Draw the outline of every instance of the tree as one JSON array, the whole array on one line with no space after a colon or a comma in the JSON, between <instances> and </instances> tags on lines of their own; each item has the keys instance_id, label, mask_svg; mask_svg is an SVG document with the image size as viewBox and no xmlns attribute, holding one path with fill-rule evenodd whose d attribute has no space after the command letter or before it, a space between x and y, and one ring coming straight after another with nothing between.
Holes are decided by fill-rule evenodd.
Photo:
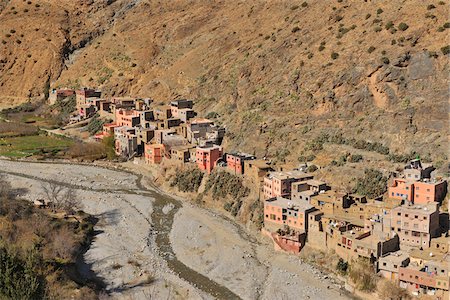
<instances>
[{"instance_id":1,"label":"tree","mask_svg":"<svg viewBox=\"0 0 450 300\"><path fill-rule=\"evenodd\" d=\"M71 188L67 188L54 182L47 182L49 183L42 184L42 188L53 210L63 210L68 213L71 214L78 210L82 208L81 202L77 198L75 190Z\"/></svg>"},{"instance_id":2,"label":"tree","mask_svg":"<svg viewBox=\"0 0 450 300\"><path fill-rule=\"evenodd\" d=\"M358 289L364 291L371 292L375 290L377 281L377 277L374 271L373 266L368 260L360 258L356 261L350 265L349 272L349 276L351 280L355 283Z\"/></svg>"},{"instance_id":3,"label":"tree","mask_svg":"<svg viewBox=\"0 0 450 300\"><path fill-rule=\"evenodd\" d=\"M373 169L366 169L364 173L364 177L358 178L354 192L368 197L369 198L375 198L385 193L386 189L387 181L387 177L383 176L383 173L377 170Z\"/></svg>"}]
</instances>

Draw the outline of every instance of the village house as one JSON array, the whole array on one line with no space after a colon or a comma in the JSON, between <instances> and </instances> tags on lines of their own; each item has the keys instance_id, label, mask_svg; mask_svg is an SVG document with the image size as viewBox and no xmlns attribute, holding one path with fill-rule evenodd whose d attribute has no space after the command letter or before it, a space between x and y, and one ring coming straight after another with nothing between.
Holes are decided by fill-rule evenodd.
<instances>
[{"instance_id":1,"label":"village house","mask_svg":"<svg viewBox=\"0 0 450 300\"><path fill-rule=\"evenodd\" d=\"M136 110L136 99L128 97L112 97L110 100L111 104L110 105L110 110L113 115L116 115L116 111L120 109L127 110Z\"/></svg>"},{"instance_id":2,"label":"village house","mask_svg":"<svg viewBox=\"0 0 450 300\"><path fill-rule=\"evenodd\" d=\"M397 233L400 238L400 244L401 248L411 248L409 247L426 248L430 247L430 239L437 236L440 234L439 217L439 211L436 203L431 203L426 205L402 205L391 210L390 216L390 220L386 219L384 223L390 222L391 231Z\"/></svg>"},{"instance_id":3,"label":"village house","mask_svg":"<svg viewBox=\"0 0 450 300\"><path fill-rule=\"evenodd\" d=\"M205 171L209 174L212 170L217 164L218 160L222 157L222 147L215 145L211 146L205 147L197 147L196 150L196 162L199 169Z\"/></svg>"},{"instance_id":4,"label":"village house","mask_svg":"<svg viewBox=\"0 0 450 300\"><path fill-rule=\"evenodd\" d=\"M264 180L263 191L264 199L267 199L275 197L280 197L289 198L291 194L291 185L295 182L308 180L313 179L313 175L306 173L298 171L282 171L278 172L272 172L268 173Z\"/></svg>"},{"instance_id":5,"label":"village house","mask_svg":"<svg viewBox=\"0 0 450 300\"><path fill-rule=\"evenodd\" d=\"M183 109L178 109L177 116L182 122L186 123L191 119L195 118L196 114L194 110L193 109L185 108Z\"/></svg>"},{"instance_id":6,"label":"village house","mask_svg":"<svg viewBox=\"0 0 450 300\"><path fill-rule=\"evenodd\" d=\"M319 211L320 210L316 210L308 214L308 228L307 232L308 232L307 242L310 246L323 251L327 251L326 242L326 233L324 230L322 220L323 212Z\"/></svg>"},{"instance_id":7,"label":"village house","mask_svg":"<svg viewBox=\"0 0 450 300\"><path fill-rule=\"evenodd\" d=\"M141 126L136 126L136 132L138 148L137 149L137 153L140 154L144 153L144 150L145 144L150 143L154 137L155 131L155 127L151 126L145 128Z\"/></svg>"},{"instance_id":8,"label":"village house","mask_svg":"<svg viewBox=\"0 0 450 300\"><path fill-rule=\"evenodd\" d=\"M155 119L162 121L166 120L172 117L172 113L171 106L166 105L155 108L154 111Z\"/></svg>"},{"instance_id":9,"label":"village house","mask_svg":"<svg viewBox=\"0 0 450 300\"><path fill-rule=\"evenodd\" d=\"M57 101L60 101L70 96L75 95L75 90L71 89L53 89L49 94L48 100L50 105L54 105Z\"/></svg>"},{"instance_id":10,"label":"village house","mask_svg":"<svg viewBox=\"0 0 450 300\"><path fill-rule=\"evenodd\" d=\"M134 127L139 125L141 120L140 112L135 110L130 110L122 109L123 108L116 110L115 117L115 123L119 126Z\"/></svg>"},{"instance_id":11,"label":"village house","mask_svg":"<svg viewBox=\"0 0 450 300\"><path fill-rule=\"evenodd\" d=\"M338 212L342 212L344 208L349 208L351 204L350 200L347 193L338 192L333 190L327 190L314 195L311 195L310 199L310 203L317 208L326 214L334 214Z\"/></svg>"},{"instance_id":12,"label":"village house","mask_svg":"<svg viewBox=\"0 0 450 300\"><path fill-rule=\"evenodd\" d=\"M189 162L192 160L196 161L195 160L196 152L196 147L191 145L182 145L178 146L175 146L170 149L170 155L172 160L184 163Z\"/></svg>"},{"instance_id":13,"label":"village house","mask_svg":"<svg viewBox=\"0 0 450 300\"><path fill-rule=\"evenodd\" d=\"M409 254L411 261L422 267L424 267L426 263L433 263L435 264L446 265L445 259L450 256L449 247L450 249L450 237L446 236L442 236L440 237L431 239L429 248L421 249L416 248L410 251ZM450 268L450 265L447 266Z\"/></svg>"},{"instance_id":14,"label":"village house","mask_svg":"<svg viewBox=\"0 0 450 300\"><path fill-rule=\"evenodd\" d=\"M257 158L254 156L249 154L238 152L235 152L231 153L227 153L226 156L227 169L234 174L240 175L244 174L244 171L245 167L244 162L247 160L254 160Z\"/></svg>"},{"instance_id":15,"label":"village house","mask_svg":"<svg viewBox=\"0 0 450 300\"><path fill-rule=\"evenodd\" d=\"M426 167L422 167L421 161L417 159L410 162L410 164L403 172L402 178L393 178L392 182L388 187L388 197L402 200L417 204L424 204L432 202L441 202L443 199L447 191L447 182L443 180L438 180L435 178L431 178L431 171L433 170L432 166Z\"/></svg>"},{"instance_id":16,"label":"village house","mask_svg":"<svg viewBox=\"0 0 450 300\"><path fill-rule=\"evenodd\" d=\"M127 127L124 126L120 127L116 127L114 132L115 142L115 151L116 155L123 157L128 159L134 156L137 152L137 146L138 148L137 142L136 129L132 127Z\"/></svg>"},{"instance_id":17,"label":"village house","mask_svg":"<svg viewBox=\"0 0 450 300\"><path fill-rule=\"evenodd\" d=\"M180 110L184 109L184 115L187 116L186 114L186 110L192 111L193 113L192 107L193 109L193 102L192 100L182 99L181 100L177 100L171 101L170 105L171 111L171 115L176 118L180 118Z\"/></svg>"},{"instance_id":18,"label":"village house","mask_svg":"<svg viewBox=\"0 0 450 300\"><path fill-rule=\"evenodd\" d=\"M307 232L308 226L308 214L316 210L313 206L306 202L302 201L293 201L279 196L268 199L264 201L264 227L268 230L272 232L284 227L286 225L295 230L301 232Z\"/></svg>"},{"instance_id":19,"label":"village house","mask_svg":"<svg viewBox=\"0 0 450 300\"><path fill-rule=\"evenodd\" d=\"M214 122L210 120L202 118L195 118L188 121L186 131L186 137L189 143L200 145L202 140L208 140L215 144L220 145L225 134L225 129L214 125Z\"/></svg>"},{"instance_id":20,"label":"village house","mask_svg":"<svg viewBox=\"0 0 450 300\"><path fill-rule=\"evenodd\" d=\"M165 148L164 150L164 145L160 144L150 144L148 143L144 145L144 155L145 163L148 164L160 164L164 156Z\"/></svg>"},{"instance_id":21,"label":"village house","mask_svg":"<svg viewBox=\"0 0 450 300\"><path fill-rule=\"evenodd\" d=\"M99 133L94 136L94 137L96 141L100 141L104 139L105 137L114 136L114 131L116 127L120 127L117 124L113 123L107 123L109 124L104 124L102 128L102 132Z\"/></svg>"},{"instance_id":22,"label":"village house","mask_svg":"<svg viewBox=\"0 0 450 300\"><path fill-rule=\"evenodd\" d=\"M378 263L378 274L387 279L394 281L398 281L398 276L400 267L405 267L409 265L410 261L409 255L407 253L400 251L389 253L379 258Z\"/></svg>"},{"instance_id":23,"label":"village house","mask_svg":"<svg viewBox=\"0 0 450 300\"><path fill-rule=\"evenodd\" d=\"M309 202L312 196L319 194L320 192L328 190L326 183L318 180L310 179L310 180L294 182L291 186L291 199L294 200L306 201Z\"/></svg>"},{"instance_id":24,"label":"village house","mask_svg":"<svg viewBox=\"0 0 450 300\"><path fill-rule=\"evenodd\" d=\"M404 288L416 295L424 294L433 295L437 299L448 299L449 293L450 277L445 272L440 274L440 270L447 267L450 261L448 261L444 264L440 266L426 264L423 268L414 262L410 263L408 266L399 268L399 283L400 287Z\"/></svg>"},{"instance_id":25,"label":"village house","mask_svg":"<svg viewBox=\"0 0 450 300\"><path fill-rule=\"evenodd\" d=\"M91 106L93 105L87 103L87 98L100 98L101 96L101 92L93 89L84 88L75 92L76 96L76 109L80 116L85 117L92 113L91 110L95 110L95 108Z\"/></svg>"},{"instance_id":26,"label":"village house","mask_svg":"<svg viewBox=\"0 0 450 300\"><path fill-rule=\"evenodd\" d=\"M244 164L245 176L253 181L254 184L260 185L263 181L265 176L270 172L274 171L267 161L260 159L256 159L254 160L244 160Z\"/></svg>"}]
</instances>

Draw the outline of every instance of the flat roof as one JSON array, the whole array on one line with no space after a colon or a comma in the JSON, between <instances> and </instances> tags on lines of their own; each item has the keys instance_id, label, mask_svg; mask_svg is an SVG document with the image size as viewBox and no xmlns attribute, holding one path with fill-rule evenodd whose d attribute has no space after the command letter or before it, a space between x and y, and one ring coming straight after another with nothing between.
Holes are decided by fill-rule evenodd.
<instances>
[{"instance_id":1,"label":"flat roof","mask_svg":"<svg viewBox=\"0 0 450 300\"><path fill-rule=\"evenodd\" d=\"M336 199L342 197L346 195L347 194L343 193L337 192L333 190L328 190L330 191L325 191L318 194L314 196L314 198L320 201L331 203L332 202L336 202ZM339 201L341 200L339 199L338 199Z\"/></svg>"},{"instance_id":2,"label":"flat roof","mask_svg":"<svg viewBox=\"0 0 450 300\"><path fill-rule=\"evenodd\" d=\"M193 118L195 119L191 119L190 122L189 120L190 124L203 123L212 123L214 122L210 120L205 118Z\"/></svg>"},{"instance_id":3,"label":"flat roof","mask_svg":"<svg viewBox=\"0 0 450 300\"><path fill-rule=\"evenodd\" d=\"M380 257L380 260L386 260L390 262L399 264L405 260L409 258L409 254L405 252L401 251L395 251L397 252L392 252Z\"/></svg>"},{"instance_id":4,"label":"flat roof","mask_svg":"<svg viewBox=\"0 0 450 300\"><path fill-rule=\"evenodd\" d=\"M265 200L265 202L271 204L271 205L280 207L285 208L291 207L291 206L303 211L313 208L315 207L313 206L306 201L298 201L289 199L282 197L276 197Z\"/></svg>"},{"instance_id":5,"label":"flat roof","mask_svg":"<svg viewBox=\"0 0 450 300\"><path fill-rule=\"evenodd\" d=\"M286 171L270 172L268 175L269 178L274 178L282 180L285 179L291 179L289 178L296 179L305 179L309 177L313 177L315 175L299 171L294 170L290 171Z\"/></svg>"},{"instance_id":6,"label":"flat roof","mask_svg":"<svg viewBox=\"0 0 450 300\"><path fill-rule=\"evenodd\" d=\"M325 182L318 180L314 179L310 179L306 181L306 183L313 186L317 186L321 185L326 184Z\"/></svg>"}]
</instances>

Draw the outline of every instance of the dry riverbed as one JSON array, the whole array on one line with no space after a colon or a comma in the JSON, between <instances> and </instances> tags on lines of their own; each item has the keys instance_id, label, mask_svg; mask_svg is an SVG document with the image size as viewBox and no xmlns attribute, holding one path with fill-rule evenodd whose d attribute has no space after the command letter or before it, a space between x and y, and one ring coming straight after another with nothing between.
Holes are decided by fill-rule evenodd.
<instances>
[{"instance_id":1,"label":"dry riverbed","mask_svg":"<svg viewBox=\"0 0 450 300\"><path fill-rule=\"evenodd\" d=\"M256 240L234 223L212 212L170 199L154 190L140 186L138 177L134 174L97 167L62 164L19 162L0 160L0 173L6 174L15 188L28 188L24 197L31 200L43 197L42 182L52 181L74 188L83 204L85 211L98 217L99 221L95 228L97 234L90 248L84 256L85 264L80 264L81 270L86 277L92 276L91 270L104 281L113 298L121 299L212 299L211 294L237 296L243 299L345 299L336 286L317 271L296 257L274 252L270 244ZM168 250L157 242L164 224L171 225L166 233L172 247Z\"/></svg>"}]
</instances>

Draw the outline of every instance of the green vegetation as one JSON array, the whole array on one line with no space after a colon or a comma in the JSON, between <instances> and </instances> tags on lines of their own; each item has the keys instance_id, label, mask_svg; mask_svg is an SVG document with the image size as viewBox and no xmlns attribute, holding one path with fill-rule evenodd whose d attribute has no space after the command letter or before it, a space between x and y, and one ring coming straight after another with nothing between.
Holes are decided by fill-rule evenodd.
<instances>
[{"instance_id":1,"label":"green vegetation","mask_svg":"<svg viewBox=\"0 0 450 300\"><path fill-rule=\"evenodd\" d=\"M370 18L371 16L371 15L369 12L365 17L366 20Z\"/></svg>"},{"instance_id":2,"label":"green vegetation","mask_svg":"<svg viewBox=\"0 0 450 300\"><path fill-rule=\"evenodd\" d=\"M386 187L388 178L384 176L382 172L374 169L366 169L364 173L364 177L357 179L356 188L355 186L354 192L358 194L363 195L369 198L375 198L382 195L386 192Z\"/></svg>"},{"instance_id":3,"label":"green vegetation","mask_svg":"<svg viewBox=\"0 0 450 300\"><path fill-rule=\"evenodd\" d=\"M338 58L339 56L339 54L335 52L331 53L331 58L334 60Z\"/></svg>"},{"instance_id":4,"label":"green vegetation","mask_svg":"<svg viewBox=\"0 0 450 300\"><path fill-rule=\"evenodd\" d=\"M294 33L300 30L301 29L297 26L293 27L294 28L290 31L293 33Z\"/></svg>"},{"instance_id":5,"label":"green vegetation","mask_svg":"<svg viewBox=\"0 0 450 300\"><path fill-rule=\"evenodd\" d=\"M409 27L407 24L402 22L402 24L401 22L398 26L398 29L402 31L406 31Z\"/></svg>"},{"instance_id":6,"label":"green vegetation","mask_svg":"<svg viewBox=\"0 0 450 300\"><path fill-rule=\"evenodd\" d=\"M450 45L448 45L446 46L441 48L441 52L445 55L449 54L450 52Z\"/></svg>"},{"instance_id":7,"label":"green vegetation","mask_svg":"<svg viewBox=\"0 0 450 300\"><path fill-rule=\"evenodd\" d=\"M318 171L318 167L315 165L310 165L309 167L308 165L307 172L311 173L316 171L317 169Z\"/></svg>"},{"instance_id":8,"label":"green vegetation","mask_svg":"<svg viewBox=\"0 0 450 300\"><path fill-rule=\"evenodd\" d=\"M220 115L216 112L212 111L208 113L205 117L205 118L210 119L214 119L219 117Z\"/></svg>"},{"instance_id":9,"label":"green vegetation","mask_svg":"<svg viewBox=\"0 0 450 300\"><path fill-rule=\"evenodd\" d=\"M87 129L90 134L93 135L102 130L103 125L110 122L108 121L110 120L105 120L101 119L99 115L97 113L89 122L87 126Z\"/></svg>"},{"instance_id":10,"label":"green vegetation","mask_svg":"<svg viewBox=\"0 0 450 300\"><path fill-rule=\"evenodd\" d=\"M351 163L356 163L361 161L362 159L363 161L363 156L359 154L353 154L349 156L348 161Z\"/></svg>"},{"instance_id":11,"label":"green vegetation","mask_svg":"<svg viewBox=\"0 0 450 300\"><path fill-rule=\"evenodd\" d=\"M196 168L183 169L185 170L178 169L175 176L169 185L172 187L177 187L179 191L186 192L197 192L199 188L203 178L204 174L202 171Z\"/></svg>"},{"instance_id":12,"label":"green vegetation","mask_svg":"<svg viewBox=\"0 0 450 300\"><path fill-rule=\"evenodd\" d=\"M303 7L307 7L308 5L308 3L307 2L303 2L301 6Z\"/></svg>"},{"instance_id":13,"label":"green vegetation","mask_svg":"<svg viewBox=\"0 0 450 300\"><path fill-rule=\"evenodd\" d=\"M430 5L427 5L427 10L431 10L436 8L436 6L432 4L428 4Z\"/></svg>"},{"instance_id":14,"label":"green vegetation","mask_svg":"<svg viewBox=\"0 0 450 300\"><path fill-rule=\"evenodd\" d=\"M391 63L390 62L389 58L385 57L382 57L381 59L382 63L387 65L387 64Z\"/></svg>"},{"instance_id":15,"label":"green vegetation","mask_svg":"<svg viewBox=\"0 0 450 300\"><path fill-rule=\"evenodd\" d=\"M337 270L339 274L344 275L346 275L348 270L348 262L344 261L342 258L339 258L339 260L336 266L336 270Z\"/></svg>"},{"instance_id":16,"label":"green vegetation","mask_svg":"<svg viewBox=\"0 0 450 300\"><path fill-rule=\"evenodd\" d=\"M239 199L248 196L249 192L249 189L243 185L242 179L238 176L222 171L213 171L210 175L206 183L205 188L205 192L211 191L213 199L225 198L225 197L229 196L235 199Z\"/></svg>"},{"instance_id":17,"label":"green vegetation","mask_svg":"<svg viewBox=\"0 0 450 300\"><path fill-rule=\"evenodd\" d=\"M57 110L57 115L54 117L57 124L61 126L68 123L71 113L75 111L76 107L76 99L74 95L71 96L64 99L58 99L54 105L53 104L52 108Z\"/></svg>"},{"instance_id":18,"label":"green vegetation","mask_svg":"<svg viewBox=\"0 0 450 300\"><path fill-rule=\"evenodd\" d=\"M51 152L55 153L68 148L73 144L72 140L66 138L62 138L54 137L46 135L35 135L33 136L24 136L5 138L0 138L0 155L10 157L24 157L29 156L35 154L42 154Z\"/></svg>"},{"instance_id":19,"label":"green vegetation","mask_svg":"<svg viewBox=\"0 0 450 300\"><path fill-rule=\"evenodd\" d=\"M371 52L375 51L376 48L374 46L370 46L367 51L369 53L373 53Z\"/></svg>"},{"instance_id":20,"label":"green vegetation","mask_svg":"<svg viewBox=\"0 0 450 300\"><path fill-rule=\"evenodd\" d=\"M388 30L394 27L394 23L391 21L387 22L385 25L385 29Z\"/></svg>"},{"instance_id":21,"label":"green vegetation","mask_svg":"<svg viewBox=\"0 0 450 300\"><path fill-rule=\"evenodd\" d=\"M383 14L383 10L380 8L378 8L377 11L377 15L381 14L382 12Z\"/></svg>"}]
</instances>

